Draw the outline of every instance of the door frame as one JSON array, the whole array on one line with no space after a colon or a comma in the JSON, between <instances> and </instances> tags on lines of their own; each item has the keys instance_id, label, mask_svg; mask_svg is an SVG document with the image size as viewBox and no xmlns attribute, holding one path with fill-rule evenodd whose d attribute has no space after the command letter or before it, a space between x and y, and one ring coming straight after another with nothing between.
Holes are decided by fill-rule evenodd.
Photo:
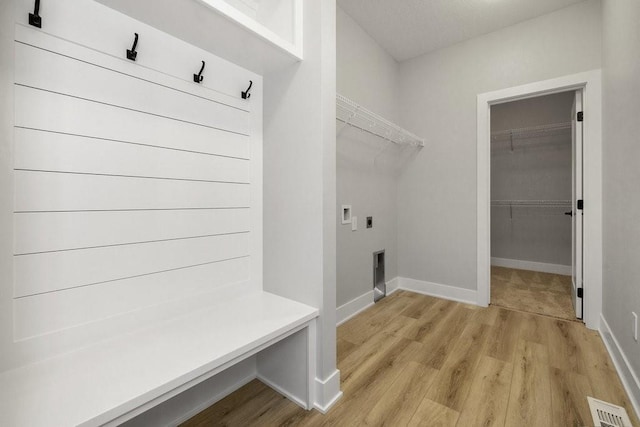
<instances>
[{"instance_id":1,"label":"door frame","mask_svg":"<svg viewBox=\"0 0 640 427\"><path fill-rule=\"evenodd\" d=\"M583 320L589 329L598 329L602 307L602 106L601 69L580 73L480 94L477 97L477 289L477 304L486 307L490 301L490 270L491 264L490 229L490 107L493 105L556 93L583 89L583 110L584 114L583 131L584 186L583 191L584 204L583 277Z\"/></svg>"}]
</instances>

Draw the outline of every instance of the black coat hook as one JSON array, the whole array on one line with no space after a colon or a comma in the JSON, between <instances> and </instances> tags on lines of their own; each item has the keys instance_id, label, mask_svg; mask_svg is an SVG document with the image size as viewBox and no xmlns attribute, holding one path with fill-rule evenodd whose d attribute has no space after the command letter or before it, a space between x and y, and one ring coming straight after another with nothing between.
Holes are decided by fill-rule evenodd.
<instances>
[{"instance_id":1,"label":"black coat hook","mask_svg":"<svg viewBox=\"0 0 640 427\"><path fill-rule=\"evenodd\" d=\"M138 33L134 33L135 37L132 48L131 49L127 49L127 55L126 55L129 60L136 61L137 54L136 49L136 48L138 41L138 37L139 39Z\"/></svg>"},{"instance_id":2,"label":"black coat hook","mask_svg":"<svg viewBox=\"0 0 640 427\"><path fill-rule=\"evenodd\" d=\"M194 82L199 83L203 82L203 78L202 74L205 67L205 61L202 61L202 66L198 74L194 74L193 76Z\"/></svg>"},{"instance_id":3,"label":"black coat hook","mask_svg":"<svg viewBox=\"0 0 640 427\"><path fill-rule=\"evenodd\" d=\"M246 91L242 91L242 98L245 99L249 99L251 95L250 92L252 85L252 80L250 80L250 82L249 86Z\"/></svg>"},{"instance_id":4,"label":"black coat hook","mask_svg":"<svg viewBox=\"0 0 640 427\"><path fill-rule=\"evenodd\" d=\"M35 0L34 13L29 13L29 24L38 28L41 28L42 22L42 18L39 16L40 0Z\"/></svg>"}]
</instances>

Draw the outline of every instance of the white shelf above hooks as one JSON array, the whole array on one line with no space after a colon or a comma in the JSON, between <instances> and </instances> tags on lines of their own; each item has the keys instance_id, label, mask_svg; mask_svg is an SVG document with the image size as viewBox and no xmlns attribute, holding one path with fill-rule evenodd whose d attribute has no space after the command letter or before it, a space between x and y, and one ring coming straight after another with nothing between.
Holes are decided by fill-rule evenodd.
<instances>
[{"instance_id":1,"label":"white shelf above hooks","mask_svg":"<svg viewBox=\"0 0 640 427\"><path fill-rule=\"evenodd\" d=\"M424 147L424 139L419 137L395 124L368 110L351 100L337 93L336 98L337 111L336 116L337 120L341 122L371 134L398 145L409 145L417 147Z\"/></svg>"}]
</instances>

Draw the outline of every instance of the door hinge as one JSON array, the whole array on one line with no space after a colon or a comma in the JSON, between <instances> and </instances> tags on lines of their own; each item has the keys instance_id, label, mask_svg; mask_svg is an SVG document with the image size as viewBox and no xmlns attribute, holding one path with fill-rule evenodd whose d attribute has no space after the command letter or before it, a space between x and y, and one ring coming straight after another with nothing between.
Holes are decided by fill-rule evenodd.
<instances>
[{"instance_id":1,"label":"door hinge","mask_svg":"<svg viewBox=\"0 0 640 427\"><path fill-rule=\"evenodd\" d=\"M579 210L583 210L583 200L581 199L579 200L577 200L577 209Z\"/></svg>"},{"instance_id":2,"label":"door hinge","mask_svg":"<svg viewBox=\"0 0 640 427\"><path fill-rule=\"evenodd\" d=\"M577 288L577 297L579 298L583 298L584 292L583 293L583 288Z\"/></svg>"},{"instance_id":3,"label":"door hinge","mask_svg":"<svg viewBox=\"0 0 640 427\"><path fill-rule=\"evenodd\" d=\"M584 118L584 115L582 111L578 112L577 113L577 120L578 122L582 122Z\"/></svg>"}]
</instances>

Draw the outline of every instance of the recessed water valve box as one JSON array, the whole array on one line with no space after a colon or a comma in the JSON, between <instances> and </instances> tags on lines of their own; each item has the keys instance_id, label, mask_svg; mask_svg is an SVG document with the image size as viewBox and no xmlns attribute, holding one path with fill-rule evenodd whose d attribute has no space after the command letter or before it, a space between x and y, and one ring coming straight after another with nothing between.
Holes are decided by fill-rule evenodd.
<instances>
[{"instance_id":1,"label":"recessed water valve box","mask_svg":"<svg viewBox=\"0 0 640 427\"><path fill-rule=\"evenodd\" d=\"M341 223L344 224L350 224L352 221L352 214L351 205L342 205L341 216Z\"/></svg>"},{"instance_id":2,"label":"recessed water valve box","mask_svg":"<svg viewBox=\"0 0 640 427\"><path fill-rule=\"evenodd\" d=\"M378 301L386 296L385 266L385 250L381 250L373 253L373 280L374 302Z\"/></svg>"}]
</instances>

